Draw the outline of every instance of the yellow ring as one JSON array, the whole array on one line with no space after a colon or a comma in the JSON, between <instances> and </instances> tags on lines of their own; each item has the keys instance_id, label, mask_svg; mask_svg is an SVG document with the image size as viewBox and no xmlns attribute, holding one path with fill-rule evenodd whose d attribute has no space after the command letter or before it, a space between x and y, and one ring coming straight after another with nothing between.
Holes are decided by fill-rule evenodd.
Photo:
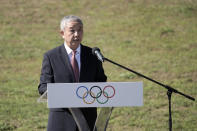
<instances>
[{"instance_id":1,"label":"yellow ring","mask_svg":"<svg viewBox=\"0 0 197 131\"><path fill-rule=\"evenodd\" d=\"M90 104L94 103L96 98L95 98L94 98L92 102L89 102L85 101L85 98L88 92L89 93L91 92L89 91L87 92L85 92L83 96L83 99L84 103L89 104ZM95 95L92 91L91 93L94 97L96 96Z\"/></svg>"}]
</instances>

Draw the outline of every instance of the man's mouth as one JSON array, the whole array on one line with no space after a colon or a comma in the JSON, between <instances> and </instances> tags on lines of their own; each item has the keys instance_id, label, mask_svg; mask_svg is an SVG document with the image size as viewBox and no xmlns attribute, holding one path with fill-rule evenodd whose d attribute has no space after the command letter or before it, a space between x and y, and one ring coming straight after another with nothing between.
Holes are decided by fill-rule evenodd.
<instances>
[{"instance_id":1,"label":"man's mouth","mask_svg":"<svg viewBox=\"0 0 197 131\"><path fill-rule=\"evenodd\" d=\"M72 41L79 41L79 39L75 39Z\"/></svg>"}]
</instances>

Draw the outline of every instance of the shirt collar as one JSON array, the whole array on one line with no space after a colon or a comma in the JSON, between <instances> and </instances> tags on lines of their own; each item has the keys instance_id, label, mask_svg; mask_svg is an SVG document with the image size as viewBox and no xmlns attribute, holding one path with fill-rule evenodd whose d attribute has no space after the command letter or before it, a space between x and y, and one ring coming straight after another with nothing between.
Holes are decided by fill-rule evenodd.
<instances>
[{"instance_id":1,"label":"shirt collar","mask_svg":"<svg viewBox=\"0 0 197 131\"><path fill-rule=\"evenodd\" d=\"M73 50L65 43L67 42L64 42L64 45L68 55L72 53ZM80 54L81 49L81 45L79 44L78 48L76 49L77 53L75 54Z\"/></svg>"}]
</instances>

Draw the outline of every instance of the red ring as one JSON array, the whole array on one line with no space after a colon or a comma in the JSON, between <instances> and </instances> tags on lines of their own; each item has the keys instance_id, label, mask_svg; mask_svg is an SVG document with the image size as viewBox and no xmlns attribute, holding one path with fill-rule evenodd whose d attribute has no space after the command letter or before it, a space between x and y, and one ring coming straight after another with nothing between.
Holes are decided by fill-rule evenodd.
<instances>
[{"instance_id":1,"label":"red ring","mask_svg":"<svg viewBox=\"0 0 197 131\"><path fill-rule=\"evenodd\" d=\"M103 90L103 95L107 98L112 98L115 94L115 88L113 86L107 85L109 86L105 86ZM107 87L111 87L112 88L114 92L112 96L106 96L104 92Z\"/></svg>"}]
</instances>

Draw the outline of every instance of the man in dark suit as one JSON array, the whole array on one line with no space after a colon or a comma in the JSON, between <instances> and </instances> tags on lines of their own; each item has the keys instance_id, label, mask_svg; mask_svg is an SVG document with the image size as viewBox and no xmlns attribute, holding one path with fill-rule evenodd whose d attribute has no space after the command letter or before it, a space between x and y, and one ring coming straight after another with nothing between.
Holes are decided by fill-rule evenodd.
<instances>
[{"instance_id":1,"label":"man in dark suit","mask_svg":"<svg viewBox=\"0 0 197 131\"><path fill-rule=\"evenodd\" d=\"M62 19L60 25L61 31L61 35L64 40L64 44L61 45L49 51L44 54L40 79L40 83L38 87L39 93L42 94L47 90L47 83L63 83L86 82L106 82L107 78L104 73L103 67L101 62L92 54L92 50L88 47L81 44L83 36L83 24L80 18L76 16L67 16ZM74 131L78 129L72 115L67 108L55 108L51 109L50 108L47 131ZM97 111L96 108L80 108L80 109L84 116L89 126L90 130L94 130L93 129L97 115Z\"/></svg>"}]
</instances>

